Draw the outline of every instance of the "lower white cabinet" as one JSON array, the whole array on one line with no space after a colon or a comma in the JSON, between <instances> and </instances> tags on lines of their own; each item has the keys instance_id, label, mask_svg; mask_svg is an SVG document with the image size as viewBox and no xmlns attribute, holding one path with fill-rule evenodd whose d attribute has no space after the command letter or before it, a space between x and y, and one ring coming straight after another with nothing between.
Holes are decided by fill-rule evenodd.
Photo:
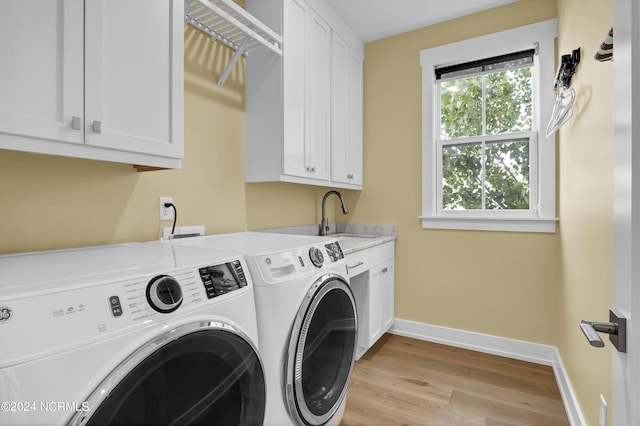
<instances>
[{"instance_id":1,"label":"lower white cabinet","mask_svg":"<svg viewBox=\"0 0 640 426\"><path fill-rule=\"evenodd\" d=\"M394 314L394 260L392 260L376 266L371 269L369 274L370 304L370 309L368 330L369 334L369 346L376 342L393 324Z\"/></svg>"},{"instance_id":2,"label":"lower white cabinet","mask_svg":"<svg viewBox=\"0 0 640 426\"><path fill-rule=\"evenodd\" d=\"M359 359L393 324L395 315L394 306L394 242L388 242L381 245L346 255L348 273L352 290L356 300L358 316L358 342L355 359Z\"/></svg>"}]
</instances>

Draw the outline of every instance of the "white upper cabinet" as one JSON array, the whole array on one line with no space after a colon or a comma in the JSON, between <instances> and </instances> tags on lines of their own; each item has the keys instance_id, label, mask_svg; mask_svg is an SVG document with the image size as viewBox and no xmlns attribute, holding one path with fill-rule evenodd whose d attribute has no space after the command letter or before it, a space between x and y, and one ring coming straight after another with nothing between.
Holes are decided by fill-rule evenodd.
<instances>
[{"instance_id":1,"label":"white upper cabinet","mask_svg":"<svg viewBox=\"0 0 640 426\"><path fill-rule=\"evenodd\" d=\"M283 152L284 159L282 172L287 176L325 180L329 180L329 115L329 78L330 30L325 22L302 1L291 0L284 3L284 34L300 34L300 36L286 38L287 54L283 56L283 81L284 107L282 121L284 125Z\"/></svg>"},{"instance_id":2,"label":"white upper cabinet","mask_svg":"<svg viewBox=\"0 0 640 426\"><path fill-rule=\"evenodd\" d=\"M330 118L330 54L331 32L329 26L310 8L307 12L307 23L305 39L307 40L306 55L306 70L307 124L307 159L308 177L315 179L330 180L329 156Z\"/></svg>"},{"instance_id":3,"label":"white upper cabinet","mask_svg":"<svg viewBox=\"0 0 640 426\"><path fill-rule=\"evenodd\" d=\"M183 151L183 25L184 2L180 0L161 2L154 0L132 0L125 2L102 0L29 1L3 0L0 4L0 54L3 60L0 64L0 148L161 167L180 167Z\"/></svg>"},{"instance_id":4,"label":"white upper cabinet","mask_svg":"<svg viewBox=\"0 0 640 426\"><path fill-rule=\"evenodd\" d=\"M361 189L362 163L362 59L357 66L353 66L349 57L337 73L334 64L334 35L342 32L343 43L350 52L358 52L357 57L362 58L363 47L362 43L324 1L282 0L267 2L260 0L246 0L247 10L283 37L283 54L281 58L258 51L247 56L246 143L246 178L247 182L281 181L347 188ZM350 79L359 79L360 87L352 93L339 93L340 98L357 105L354 94L359 94L359 107L345 106L349 115L335 122L337 107L344 107L335 94L334 85L343 84L348 90L358 85ZM337 167L347 170L340 179L335 179L334 150L349 149L348 165ZM343 144L349 143L354 134L359 140L359 163L349 158L357 156L350 147L344 148ZM358 179L347 179L347 174L358 174ZM334 130L335 125L344 128L344 132ZM356 71L359 76L349 76ZM351 163L357 164L353 169Z\"/></svg>"},{"instance_id":5,"label":"white upper cabinet","mask_svg":"<svg viewBox=\"0 0 640 426\"><path fill-rule=\"evenodd\" d=\"M75 127L81 126L83 106L83 8L83 0L73 0L62 2L44 0L28 2L17 0L3 0L0 5L0 101L0 147L6 144L4 135L19 135L77 143L83 143L82 132L71 127L75 116ZM15 142L27 146L29 139L19 139Z\"/></svg>"},{"instance_id":6,"label":"white upper cabinet","mask_svg":"<svg viewBox=\"0 0 640 426\"><path fill-rule=\"evenodd\" d=\"M331 71L332 80L331 89L331 177L332 181L362 187L363 139L362 130L363 110L362 106L363 96L362 92L363 78L363 60L335 31L332 35L332 48Z\"/></svg>"}]
</instances>

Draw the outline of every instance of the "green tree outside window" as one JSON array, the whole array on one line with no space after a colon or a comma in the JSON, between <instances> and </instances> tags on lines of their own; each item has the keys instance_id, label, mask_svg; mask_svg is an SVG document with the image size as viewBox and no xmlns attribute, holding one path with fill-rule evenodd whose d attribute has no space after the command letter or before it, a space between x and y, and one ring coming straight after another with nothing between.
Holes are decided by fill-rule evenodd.
<instances>
[{"instance_id":1,"label":"green tree outside window","mask_svg":"<svg viewBox=\"0 0 640 426\"><path fill-rule=\"evenodd\" d=\"M521 134L532 131L532 67L524 67L440 82L440 137L442 141L442 209L447 210L525 210L530 208L529 139ZM507 139L494 137L498 135L510 135ZM472 138L472 142L462 142L466 138Z\"/></svg>"}]
</instances>

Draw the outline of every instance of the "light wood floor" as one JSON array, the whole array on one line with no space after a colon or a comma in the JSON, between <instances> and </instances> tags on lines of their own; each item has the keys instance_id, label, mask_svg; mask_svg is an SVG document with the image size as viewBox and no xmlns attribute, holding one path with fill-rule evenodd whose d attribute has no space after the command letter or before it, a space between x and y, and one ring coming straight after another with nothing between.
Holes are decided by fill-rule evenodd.
<instances>
[{"instance_id":1,"label":"light wood floor","mask_svg":"<svg viewBox=\"0 0 640 426\"><path fill-rule=\"evenodd\" d=\"M449 425L522 426L526 425L535 426L569 425L552 368L548 367L393 335L386 334L355 365L347 397L346 409L341 426Z\"/></svg>"}]
</instances>

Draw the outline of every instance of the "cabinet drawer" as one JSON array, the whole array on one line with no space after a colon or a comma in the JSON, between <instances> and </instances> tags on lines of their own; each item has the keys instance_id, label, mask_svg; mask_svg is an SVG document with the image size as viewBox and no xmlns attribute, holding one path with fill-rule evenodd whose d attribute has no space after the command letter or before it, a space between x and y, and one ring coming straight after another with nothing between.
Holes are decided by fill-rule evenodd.
<instances>
[{"instance_id":1,"label":"cabinet drawer","mask_svg":"<svg viewBox=\"0 0 640 426\"><path fill-rule=\"evenodd\" d=\"M371 265L377 265L384 262L394 258L394 242L392 241L376 246L372 247L369 251L369 261Z\"/></svg>"},{"instance_id":2,"label":"cabinet drawer","mask_svg":"<svg viewBox=\"0 0 640 426\"><path fill-rule=\"evenodd\" d=\"M350 278L366 271L370 268L369 255L369 250L361 250L356 252L348 254L346 256L347 273Z\"/></svg>"}]
</instances>

